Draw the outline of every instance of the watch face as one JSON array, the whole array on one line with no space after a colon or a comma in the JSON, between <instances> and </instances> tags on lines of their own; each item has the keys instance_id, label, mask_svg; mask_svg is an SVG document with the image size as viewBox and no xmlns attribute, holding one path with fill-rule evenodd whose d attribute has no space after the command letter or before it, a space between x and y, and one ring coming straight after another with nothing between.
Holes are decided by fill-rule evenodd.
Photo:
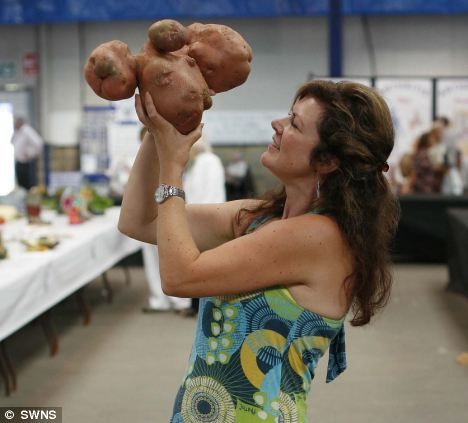
<instances>
[{"instance_id":1,"label":"watch face","mask_svg":"<svg viewBox=\"0 0 468 423\"><path fill-rule=\"evenodd\" d=\"M160 185L156 191L156 200L159 204L160 203L164 200L164 187Z\"/></svg>"}]
</instances>

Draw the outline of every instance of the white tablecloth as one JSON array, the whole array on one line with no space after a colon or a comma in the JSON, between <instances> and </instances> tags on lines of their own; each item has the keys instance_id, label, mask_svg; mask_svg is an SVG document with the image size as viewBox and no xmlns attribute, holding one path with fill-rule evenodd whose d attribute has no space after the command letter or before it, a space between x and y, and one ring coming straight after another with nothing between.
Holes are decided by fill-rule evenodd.
<instances>
[{"instance_id":1,"label":"white tablecloth","mask_svg":"<svg viewBox=\"0 0 468 423\"><path fill-rule=\"evenodd\" d=\"M9 255L8 259L0 261L0 340L4 339L30 321L100 275L124 257L141 249L142 244L123 235L117 229L119 208L115 207L107 210L105 215L92 217L92 219L80 225L68 225L66 217L50 214L44 217L53 224L45 226L30 226L23 220L9 222L1 227ZM57 235L61 242L55 249L44 252L28 252L19 240L29 235L37 236L44 234Z\"/></svg>"}]
</instances>

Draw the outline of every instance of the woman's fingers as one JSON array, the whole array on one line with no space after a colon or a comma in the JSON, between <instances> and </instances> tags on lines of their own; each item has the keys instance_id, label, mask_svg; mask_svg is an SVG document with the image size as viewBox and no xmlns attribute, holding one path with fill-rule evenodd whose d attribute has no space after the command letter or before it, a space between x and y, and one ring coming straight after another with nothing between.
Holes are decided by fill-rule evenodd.
<instances>
[{"instance_id":1,"label":"woman's fingers","mask_svg":"<svg viewBox=\"0 0 468 423\"><path fill-rule=\"evenodd\" d=\"M148 90L145 94L145 104L146 112L149 118L154 121L154 122L159 123L162 118L157 111L151 96Z\"/></svg>"},{"instance_id":2,"label":"woman's fingers","mask_svg":"<svg viewBox=\"0 0 468 423\"><path fill-rule=\"evenodd\" d=\"M141 98L139 94L135 94L135 107L137 115L141 123L143 123L147 128L148 126L148 119L147 117L141 101Z\"/></svg>"},{"instance_id":3,"label":"woman's fingers","mask_svg":"<svg viewBox=\"0 0 468 423\"><path fill-rule=\"evenodd\" d=\"M202 130L204 125L203 123L200 123L197 128L196 128L188 134L187 135L187 136L190 141L190 145L192 145L201 138L202 134Z\"/></svg>"}]
</instances>

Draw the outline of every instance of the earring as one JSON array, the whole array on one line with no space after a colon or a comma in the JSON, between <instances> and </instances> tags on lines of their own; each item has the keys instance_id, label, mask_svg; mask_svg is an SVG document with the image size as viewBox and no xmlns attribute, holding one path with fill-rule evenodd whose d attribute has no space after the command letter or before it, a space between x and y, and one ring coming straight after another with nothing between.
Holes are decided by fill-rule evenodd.
<instances>
[{"instance_id":1,"label":"earring","mask_svg":"<svg viewBox=\"0 0 468 423\"><path fill-rule=\"evenodd\" d=\"M316 186L316 197L317 199L320 198L320 181L319 177L317 177Z\"/></svg>"}]
</instances>

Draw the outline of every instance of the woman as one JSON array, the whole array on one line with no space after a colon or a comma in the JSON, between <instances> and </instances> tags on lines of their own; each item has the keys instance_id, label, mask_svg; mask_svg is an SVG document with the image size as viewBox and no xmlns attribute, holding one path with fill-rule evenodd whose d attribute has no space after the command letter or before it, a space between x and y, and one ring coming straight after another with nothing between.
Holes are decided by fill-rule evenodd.
<instances>
[{"instance_id":1,"label":"woman","mask_svg":"<svg viewBox=\"0 0 468 423\"><path fill-rule=\"evenodd\" d=\"M438 192L438 179L435 168L429 156L429 150L434 144L433 132L426 132L421 135L417 141L416 146L416 151L413 156L413 167L414 171L413 186L413 193L433 193Z\"/></svg>"},{"instance_id":2,"label":"woman","mask_svg":"<svg viewBox=\"0 0 468 423\"><path fill-rule=\"evenodd\" d=\"M151 198L159 182L180 188L182 172L189 156L190 147L201 135L201 126L186 136L181 135L157 113L150 97L135 102L139 118L153 134L144 140L133 169L124 199L119 225L122 232L135 238L158 245L165 292L170 295L202 298L195 341L182 385L176 398L172 422L307 422L306 398L318 359L330 348L327 381L331 381L345 369L344 320L349 308L353 310L352 325L364 325L388 299L391 284L388 245L396 226L398 213L396 204L382 171L389 169L386 160L393 148L393 126L388 108L376 91L359 84L316 81L302 86L296 94L289 117L273 120L273 140L261 157L261 163L282 181L282 190L262 200L241 200L214 205L184 205L182 198L171 196L157 206Z\"/></svg>"}]
</instances>

